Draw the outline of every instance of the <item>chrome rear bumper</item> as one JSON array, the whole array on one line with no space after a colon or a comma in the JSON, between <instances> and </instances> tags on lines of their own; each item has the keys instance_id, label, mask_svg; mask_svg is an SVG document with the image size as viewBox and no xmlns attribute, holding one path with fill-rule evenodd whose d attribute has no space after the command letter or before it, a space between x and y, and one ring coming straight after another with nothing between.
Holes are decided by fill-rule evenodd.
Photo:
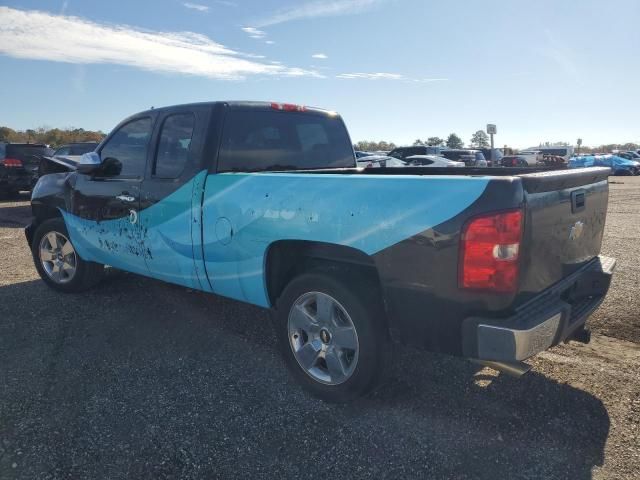
<instances>
[{"instance_id":1,"label":"chrome rear bumper","mask_svg":"<svg viewBox=\"0 0 640 480\"><path fill-rule=\"evenodd\" d=\"M573 334L584 328L584 324L592 312L602 303L608 290L615 265L615 259L600 256L587 264L581 269L545 291L517 309L513 316L503 319L473 317L465 320L463 328L463 348L465 356L482 360L512 362L524 360L561 342L569 340Z\"/></svg>"}]
</instances>

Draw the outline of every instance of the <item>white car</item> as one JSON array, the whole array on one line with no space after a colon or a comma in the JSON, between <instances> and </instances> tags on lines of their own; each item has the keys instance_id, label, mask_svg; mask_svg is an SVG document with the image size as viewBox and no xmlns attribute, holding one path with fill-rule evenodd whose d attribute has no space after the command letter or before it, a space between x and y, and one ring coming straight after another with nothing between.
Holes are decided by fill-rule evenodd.
<instances>
[{"instance_id":1,"label":"white car","mask_svg":"<svg viewBox=\"0 0 640 480\"><path fill-rule=\"evenodd\" d=\"M357 168L380 168L403 167L407 166L407 163L403 161L393 157L383 156L367 156L365 157L357 158Z\"/></svg>"},{"instance_id":2,"label":"white car","mask_svg":"<svg viewBox=\"0 0 640 480\"><path fill-rule=\"evenodd\" d=\"M404 158L409 164L410 166L431 167L449 168L452 167L464 167L467 165L463 162L453 161L443 157L434 155L415 155Z\"/></svg>"},{"instance_id":3,"label":"white car","mask_svg":"<svg viewBox=\"0 0 640 480\"><path fill-rule=\"evenodd\" d=\"M526 161L529 166L534 166L538 164L543 162L544 156L543 152L536 150L525 150L517 153L516 157L522 157Z\"/></svg>"}]
</instances>

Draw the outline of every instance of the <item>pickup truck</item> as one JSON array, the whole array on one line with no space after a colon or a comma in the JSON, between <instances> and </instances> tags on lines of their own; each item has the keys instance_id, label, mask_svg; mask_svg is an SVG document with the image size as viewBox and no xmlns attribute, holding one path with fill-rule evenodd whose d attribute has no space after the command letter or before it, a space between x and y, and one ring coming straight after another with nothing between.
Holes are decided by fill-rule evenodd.
<instances>
[{"instance_id":1,"label":"pickup truck","mask_svg":"<svg viewBox=\"0 0 640 480\"><path fill-rule=\"evenodd\" d=\"M25 230L38 273L47 285L62 292L80 292L99 283L106 265L270 309L280 350L293 376L313 394L330 401L346 402L375 388L389 369L394 345L399 342L434 351L466 357L509 373L522 374L528 369L522 361L558 343L572 339L589 341L585 322L607 293L615 261L599 255L607 210L609 169L552 170L525 168L392 168L358 169L347 129L337 113L290 104L247 102L213 102L152 109L127 118L91 153L85 154L74 168L40 177L32 195L33 221Z\"/></svg>"}]
</instances>

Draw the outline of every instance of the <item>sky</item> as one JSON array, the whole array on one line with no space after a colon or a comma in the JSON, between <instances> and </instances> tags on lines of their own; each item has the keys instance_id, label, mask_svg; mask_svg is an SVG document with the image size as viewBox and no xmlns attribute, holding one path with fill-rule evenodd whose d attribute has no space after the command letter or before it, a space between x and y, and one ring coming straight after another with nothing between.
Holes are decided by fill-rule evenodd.
<instances>
[{"instance_id":1,"label":"sky","mask_svg":"<svg viewBox=\"0 0 640 480\"><path fill-rule=\"evenodd\" d=\"M343 116L353 140L387 140L400 145L455 132L468 144L472 134L490 123L497 124L496 146L527 147L546 142L583 140L584 145L632 142L640 143L640 60L640 0L217 0L55 0L0 1L0 124L16 129L47 127L77 127L108 132L127 115L156 106L215 100L259 100L297 103L337 111Z\"/></svg>"}]
</instances>

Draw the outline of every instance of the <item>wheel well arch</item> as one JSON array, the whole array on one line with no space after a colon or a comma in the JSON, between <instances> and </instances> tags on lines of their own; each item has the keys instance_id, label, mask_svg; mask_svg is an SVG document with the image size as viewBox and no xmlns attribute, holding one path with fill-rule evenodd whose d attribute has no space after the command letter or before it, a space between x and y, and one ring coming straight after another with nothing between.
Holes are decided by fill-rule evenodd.
<instances>
[{"instance_id":1,"label":"wheel well arch","mask_svg":"<svg viewBox=\"0 0 640 480\"><path fill-rule=\"evenodd\" d=\"M25 232L29 246L32 244L33 234L38 226L45 221L54 218L63 218L63 215L57 207L44 203L32 201L32 206L33 220L31 224L25 228Z\"/></svg>"},{"instance_id":2,"label":"wheel well arch","mask_svg":"<svg viewBox=\"0 0 640 480\"><path fill-rule=\"evenodd\" d=\"M326 267L343 267L348 266L351 270L367 277L373 284L374 288L379 288L382 293L381 283L375 263L371 256L356 248L331 243L300 240L280 240L270 244L265 255L265 281L268 298L271 305L275 305L278 298L291 279L304 272L315 268Z\"/></svg>"}]
</instances>

